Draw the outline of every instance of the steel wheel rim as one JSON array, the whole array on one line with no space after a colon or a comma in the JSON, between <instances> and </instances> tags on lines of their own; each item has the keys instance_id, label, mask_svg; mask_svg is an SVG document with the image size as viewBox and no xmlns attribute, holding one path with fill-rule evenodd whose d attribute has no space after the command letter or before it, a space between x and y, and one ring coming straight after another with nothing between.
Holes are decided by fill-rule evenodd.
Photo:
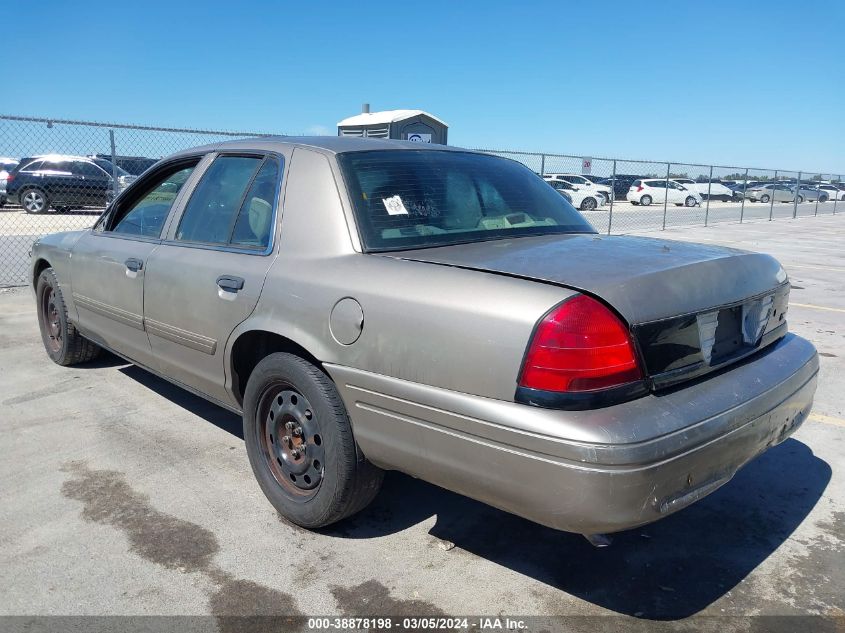
<instances>
[{"instance_id":1,"label":"steel wheel rim","mask_svg":"<svg viewBox=\"0 0 845 633\"><path fill-rule=\"evenodd\" d=\"M695 206L695 199L690 196L691 197L687 197L686 201L686 205L687 207L691 207Z\"/></svg>"},{"instance_id":2,"label":"steel wheel rim","mask_svg":"<svg viewBox=\"0 0 845 633\"><path fill-rule=\"evenodd\" d=\"M275 383L267 388L261 396L257 410L256 439L261 448L265 465L285 493L294 500L306 501L314 497L322 482L325 470L324 459L324 441L317 416L307 399L295 388L285 383Z\"/></svg>"},{"instance_id":3,"label":"steel wheel rim","mask_svg":"<svg viewBox=\"0 0 845 633\"><path fill-rule=\"evenodd\" d=\"M47 336L49 349L54 353L58 353L62 348L62 334L60 314L56 302L56 296L53 288L48 286L42 296L41 307L41 314L45 332Z\"/></svg>"},{"instance_id":4,"label":"steel wheel rim","mask_svg":"<svg viewBox=\"0 0 845 633\"><path fill-rule=\"evenodd\" d=\"M584 203L585 210L591 210L595 208L596 208L596 203L592 198L588 198Z\"/></svg>"},{"instance_id":5,"label":"steel wheel rim","mask_svg":"<svg viewBox=\"0 0 845 633\"><path fill-rule=\"evenodd\" d=\"M37 191L28 191L24 197L24 206L27 211L40 212L44 206L44 198Z\"/></svg>"}]
</instances>

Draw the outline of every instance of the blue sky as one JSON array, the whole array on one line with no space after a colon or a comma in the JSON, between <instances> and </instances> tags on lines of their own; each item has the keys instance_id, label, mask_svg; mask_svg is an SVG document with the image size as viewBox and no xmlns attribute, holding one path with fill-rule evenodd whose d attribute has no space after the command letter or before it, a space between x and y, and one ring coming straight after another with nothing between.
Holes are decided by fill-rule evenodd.
<instances>
[{"instance_id":1,"label":"blue sky","mask_svg":"<svg viewBox=\"0 0 845 633\"><path fill-rule=\"evenodd\" d=\"M37 48L30 28L5 28L3 49L7 52L0 101L1 113L177 126L298 133L334 132L336 122L370 101L373 109L422 108L450 123L450 144L566 153L845 172L845 2L718 2L496 2L248 2L23 2L14 0L4 9L5 24L36 25Z\"/></svg>"}]
</instances>

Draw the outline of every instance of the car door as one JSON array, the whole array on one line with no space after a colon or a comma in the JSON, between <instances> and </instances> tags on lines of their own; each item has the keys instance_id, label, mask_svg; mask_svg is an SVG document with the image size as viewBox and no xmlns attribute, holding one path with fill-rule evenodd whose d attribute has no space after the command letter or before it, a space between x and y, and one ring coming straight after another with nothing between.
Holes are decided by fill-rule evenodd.
<instances>
[{"instance_id":1,"label":"car door","mask_svg":"<svg viewBox=\"0 0 845 633\"><path fill-rule=\"evenodd\" d=\"M666 180L652 180L647 182L649 188L647 193L651 195L654 202L664 202L666 198Z\"/></svg>"},{"instance_id":2,"label":"car door","mask_svg":"<svg viewBox=\"0 0 845 633\"><path fill-rule=\"evenodd\" d=\"M105 206L112 186L111 178L104 170L92 163L87 161L74 161L72 167L73 174L79 178L79 204L87 206Z\"/></svg>"},{"instance_id":3,"label":"car door","mask_svg":"<svg viewBox=\"0 0 845 633\"><path fill-rule=\"evenodd\" d=\"M248 153L217 153L205 170L178 217L172 218L165 240L152 256L146 271L144 316L154 354L164 375L221 402L232 404L225 389L224 352L229 335L255 308L267 273L271 265L280 186L284 160L280 154Z\"/></svg>"},{"instance_id":4,"label":"car door","mask_svg":"<svg viewBox=\"0 0 845 633\"><path fill-rule=\"evenodd\" d=\"M91 230L84 233L74 247L71 259L72 296L77 313L78 328L89 338L142 365L157 369L143 319L144 287L147 265L153 252L159 246L166 219L200 159L198 157L164 166L150 174L120 197Z\"/></svg>"},{"instance_id":5,"label":"car door","mask_svg":"<svg viewBox=\"0 0 845 633\"><path fill-rule=\"evenodd\" d=\"M72 160L44 160L40 170L46 191L51 200L52 206L67 206L80 204L81 182L78 176L72 173Z\"/></svg>"},{"instance_id":6,"label":"car door","mask_svg":"<svg viewBox=\"0 0 845 633\"><path fill-rule=\"evenodd\" d=\"M667 201L675 204L684 202L684 201L689 193L685 190L681 188L683 186L670 180L667 184Z\"/></svg>"}]
</instances>

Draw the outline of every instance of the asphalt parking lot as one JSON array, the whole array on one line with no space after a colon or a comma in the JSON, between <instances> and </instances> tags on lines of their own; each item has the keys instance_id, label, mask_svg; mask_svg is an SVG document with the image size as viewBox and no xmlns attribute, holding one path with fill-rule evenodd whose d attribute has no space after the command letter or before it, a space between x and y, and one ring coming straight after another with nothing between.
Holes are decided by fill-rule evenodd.
<instances>
[{"instance_id":1,"label":"asphalt parking lot","mask_svg":"<svg viewBox=\"0 0 845 633\"><path fill-rule=\"evenodd\" d=\"M694 616L740 616L717 620L717 630L748 630L754 627L744 616L813 614L845 618L845 309L845 216L833 216L672 229L652 236L725 245L771 253L783 261L792 282L789 328L814 342L821 355L821 375L813 414L792 438L756 459L723 488L691 507L656 524L616 535L612 547L596 550L581 536L553 531L397 473L390 473L376 502L361 514L321 532L308 532L281 521L261 493L249 467L237 417L111 356L75 369L54 366L43 351L29 289L0 290L0 412L4 435L0 448L0 615L233 615L259 613L299 615L461 614L619 616L615 629L628 630L647 620L679 620Z\"/></svg>"}]
</instances>

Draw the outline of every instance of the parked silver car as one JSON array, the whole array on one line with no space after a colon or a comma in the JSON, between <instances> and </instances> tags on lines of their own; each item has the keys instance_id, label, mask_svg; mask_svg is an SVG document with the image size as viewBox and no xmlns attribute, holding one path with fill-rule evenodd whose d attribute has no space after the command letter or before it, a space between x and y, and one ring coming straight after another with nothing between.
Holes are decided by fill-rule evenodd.
<instances>
[{"instance_id":1,"label":"parked silver car","mask_svg":"<svg viewBox=\"0 0 845 633\"><path fill-rule=\"evenodd\" d=\"M103 347L242 416L252 470L267 497L284 517L304 527L322 527L363 509L377 494L384 469L397 469L552 527L592 535L649 523L674 512L719 488L753 457L788 437L809 415L819 362L813 346L787 329L789 283L783 267L769 255L640 237L598 235L575 209L524 165L502 158L443 146L373 139L321 137L234 141L181 152L154 165L114 201L92 229L49 235L33 245L32 274L43 341L52 360L65 365L91 360Z\"/></svg>"},{"instance_id":2,"label":"parked silver car","mask_svg":"<svg viewBox=\"0 0 845 633\"><path fill-rule=\"evenodd\" d=\"M821 190L815 185L806 185L802 184L799 189L799 193L800 201L815 201L817 200L822 203L826 202L830 199L830 195L827 191ZM791 189L794 193L795 189L794 185Z\"/></svg>"},{"instance_id":3,"label":"parked silver car","mask_svg":"<svg viewBox=\"0 0 845 633\"><path fill-rule=\"evenodd\" d=\"M773 199L777 202L794 202L796 198L794 188L789 185L773 183L771 184L759 185L746 190L745 197L753 202L769 203ZM804 202L805 197L799 193L798 200L799 203Z\"/></svg>"}]
</instances>

